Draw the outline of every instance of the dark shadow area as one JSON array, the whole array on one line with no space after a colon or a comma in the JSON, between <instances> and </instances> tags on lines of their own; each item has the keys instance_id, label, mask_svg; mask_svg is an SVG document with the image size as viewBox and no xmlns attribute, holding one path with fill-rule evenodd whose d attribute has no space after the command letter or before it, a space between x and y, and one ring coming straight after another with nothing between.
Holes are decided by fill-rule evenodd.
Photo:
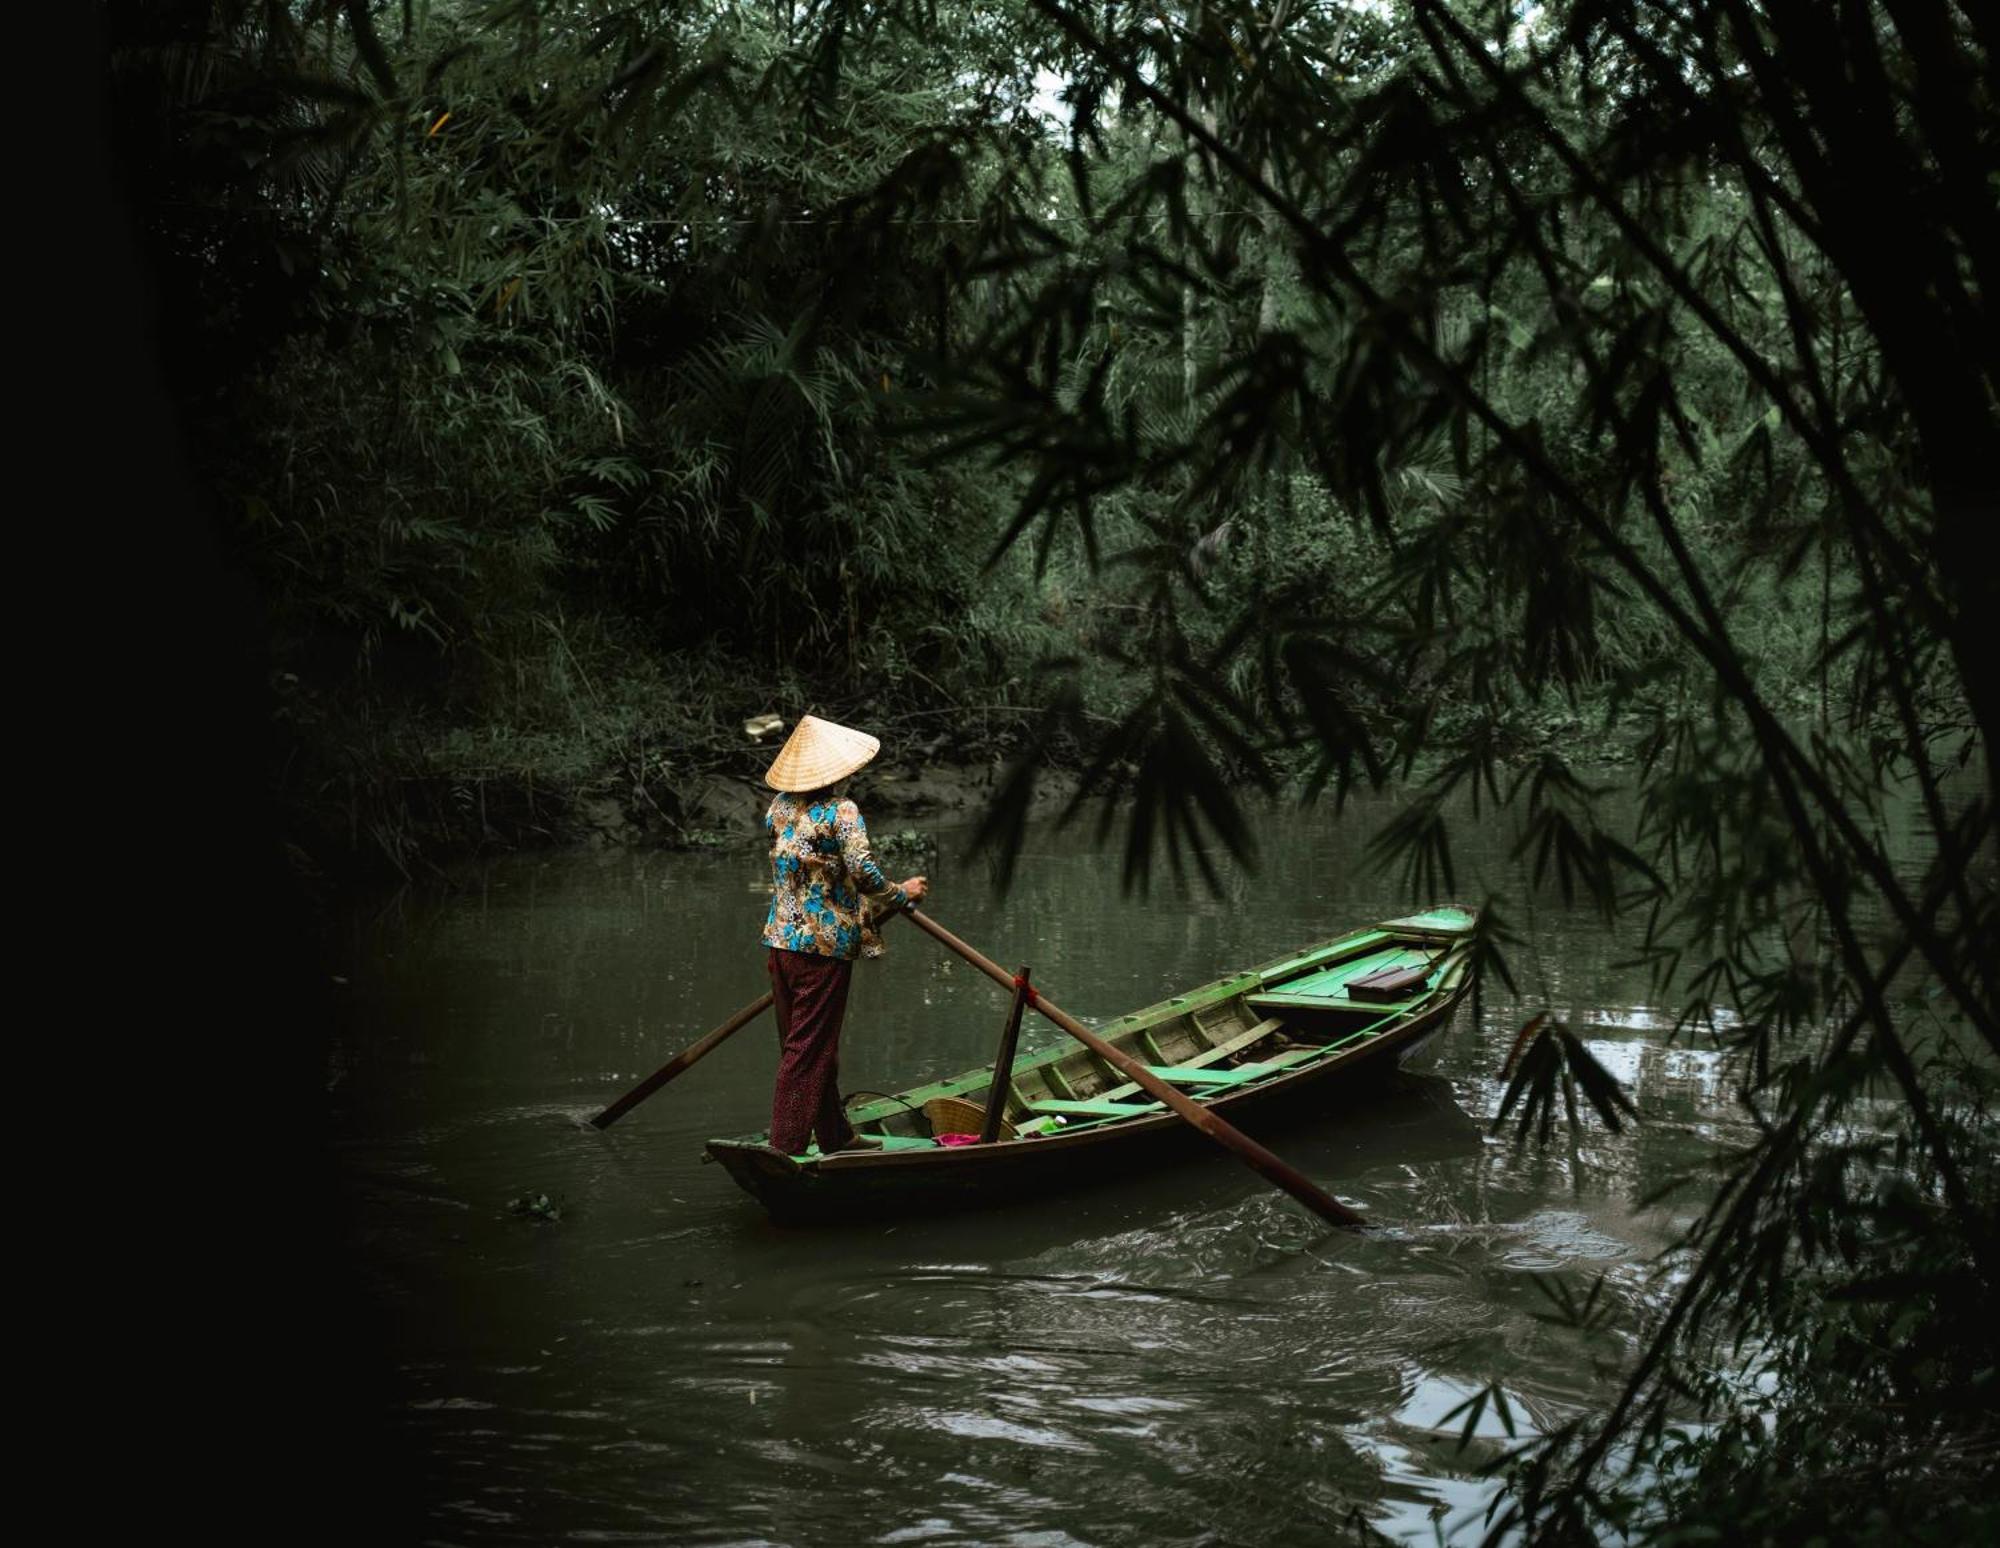
<instances>
[{"instance_id":1,"label":"dark shadow area","mask_svg":"<svg viewBox=\"0 0 2000 1548\"><path fill-rule=\"evenodd\" d=\"M68 862L75 908L62 933L97 961L56 978L76 988L73 1058L89 1069L95 1102L72 1114L71 1140L104 1167L84 1203L109 1290L93 1320L114 1343L132 1349L89 1405L123 1460L111 1491L79 1502L86 1519L140 1512L154 1530L179 1522L201 1542L392 1542L406 1537L405 1461L388 1445L379 1301L363 1298L350 1260L325 1121L324 1065L330 1024L307 901L286 869L267 787L271 736L265 622L256 588L217 546L207 499L187 469L176 404L163 387L158 345L163 311L174 306L140 256L133 217L109 154L101 100L86 99L74 153L80 220L66 236L53 316L84 326L55 353L98 438L79 472L81 520L131 586L74 702L95 704L67 792L97 825L140 829L135 846L101 867ZM84 25L95 68L84 81L102 91L103 21L93 6Z\"/></svg>"}]
</instances>

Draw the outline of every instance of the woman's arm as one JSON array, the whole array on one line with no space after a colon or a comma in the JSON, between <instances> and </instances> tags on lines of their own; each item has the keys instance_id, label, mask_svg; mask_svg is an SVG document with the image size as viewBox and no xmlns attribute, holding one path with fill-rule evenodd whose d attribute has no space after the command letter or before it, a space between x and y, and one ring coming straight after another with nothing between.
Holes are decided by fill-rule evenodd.
<instances>
[{"instance_id":1,"label":"woman's arm","mask_svg":"<svg viewBox=\"0 0 2000 1548\"><path fill-rule=\"evenodd\" d=\"M864 820L853 800L841 800L836 808L836 828L848 874L863 893L879 901L892 900L895 906L921 901L927 891L927 880L919 875L899 884L888 880L873 857Z\"/></svg>"}]
</instances>

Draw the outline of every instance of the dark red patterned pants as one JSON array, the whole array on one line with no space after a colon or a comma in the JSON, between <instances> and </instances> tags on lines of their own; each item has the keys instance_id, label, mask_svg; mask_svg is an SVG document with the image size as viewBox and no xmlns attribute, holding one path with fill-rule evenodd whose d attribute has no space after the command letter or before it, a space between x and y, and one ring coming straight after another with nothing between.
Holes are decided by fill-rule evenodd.
<instances>
[{"instance_id":1,"label":"dark red patterned pants","mask_svg":"<svg viewBox=\"0 0 2000 1548\"><path fill-rule=\"evenodd\" d=\"M769 947L767 964L771 977L781 1052L774 1094L769 1144L786 1154L804 1153L810 1136L816 1136L822 1152L836 1150L849 1143L854 1133L843 1112L838 1085L838 1043L854 964L848 960Z\"/></svg>"}]
</instances>

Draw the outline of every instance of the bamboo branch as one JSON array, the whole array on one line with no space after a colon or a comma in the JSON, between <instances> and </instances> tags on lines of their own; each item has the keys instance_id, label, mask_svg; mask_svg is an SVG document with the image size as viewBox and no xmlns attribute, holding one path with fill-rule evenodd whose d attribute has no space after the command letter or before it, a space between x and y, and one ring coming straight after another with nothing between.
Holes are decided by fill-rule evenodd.
<instances>
[{"instance_id":1,"label":"bamboo branch","mask_svg":"<svg viewBox=\"0 0 2000 1548\"><path fill-rule=\"evenodd\" d=\"M1930 964L1988 1039L2000 1039L2000 1020L1971 993L1944 943L1920 921L1884 857L1868 842L1822 776L1779 723L1748 678L1741 659L1687 610L1639 555L1540 450L1430 346L1303 211L1168 94L1148 80L1056 0L1030 1L1085 51L1202 145L1251 192L1271 205L1299 239L1304 253L1369 305L1385 339L1464 407L1565 506L1711 666L1724 688L1742 705L1761 741L1778 750L1818 805L1824 808Z\"/></svg>"}]
</instances>

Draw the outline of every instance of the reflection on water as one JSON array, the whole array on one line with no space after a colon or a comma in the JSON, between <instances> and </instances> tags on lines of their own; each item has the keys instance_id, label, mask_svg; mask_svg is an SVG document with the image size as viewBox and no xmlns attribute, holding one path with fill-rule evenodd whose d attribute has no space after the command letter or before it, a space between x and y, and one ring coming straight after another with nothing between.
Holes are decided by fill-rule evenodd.
<instances>
[{"instance_id":1,"label":"reflection on water","mask_svg":"<svg viewBox=\"0 0 2000 1548\"><path fill-rule=\"evenodd\" d=\"M1634 1201L1729 1128L1725 1086L1709 1052L1666 1044L1671 1022L1588 915L1520 908L1522 998L1558 1011L1663 1123L1520 1155L1485 1132L1522 1007L1493 998L1430 1046L1424 1066L1315 1121L1273 1135L1276 1149L1381 1224L1362 1237L1330 1232L1225 1157L1203 1158L1045 1202L947 1219L824 1230L781 1230L699 1154L703 1138L763 1127L775 1054L770 1026L752 1027L605 1135L581 1121L684 1042L762 991L760 858L610 854L520 858L486 867L456 896L402 901L351 930L352 1019L335 1077L362 1264L398 1327L402 1425L425 1484L424 1536L442 1543L1325 1543L1358 1522L1407 1542L1475 1523L1489 1496L1474 1468L1508 1438L1490 1408L1462 1451L1463 1403L1493 1380L1505 1382L1517 1430L1552 1423L1607 1397L1599 1362L1625 1354L1645 1292L1641 1269L1678 1223ZM1266 820L1266 867L1223 899L1121 900L1114 865L1071 834L1039 834L1005 903L951 832L930 871L940 920L1006 963L1025 961L1065 1008L1097 1020L1415 902L1361 860L1382 807ZM987 1060L1006 1007L997 991L911 931L858 973L843 1054L846 1088L890 1089ZM1590 1349L1537 1319L1546 1274L1607 1281L1626 1333ZM1466 829L1459 862L1508 875L1500 841ZM560 1201L559 1222L510 1215L507 1202L532 1191Z\"/></svg>"}]
</instances>

